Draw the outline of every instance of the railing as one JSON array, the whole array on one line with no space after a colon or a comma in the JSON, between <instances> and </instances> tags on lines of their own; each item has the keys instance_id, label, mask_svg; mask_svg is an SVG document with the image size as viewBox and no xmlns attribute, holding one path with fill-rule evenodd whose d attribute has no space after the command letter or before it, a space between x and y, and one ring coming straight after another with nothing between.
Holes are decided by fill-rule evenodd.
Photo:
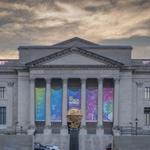
<instances>
[{"instance_id":1,"label":"railing","mask_svg":"<svg viewBox=\"0 0 150 150\"><path fill-rule=\"evenodd\" d=\"M120 134L123 135L150 135L150 130L145 130L140 127L136 128L137 127L126 126L122 126L124 127L120 127Z\"/></svg>"}]
</instances>

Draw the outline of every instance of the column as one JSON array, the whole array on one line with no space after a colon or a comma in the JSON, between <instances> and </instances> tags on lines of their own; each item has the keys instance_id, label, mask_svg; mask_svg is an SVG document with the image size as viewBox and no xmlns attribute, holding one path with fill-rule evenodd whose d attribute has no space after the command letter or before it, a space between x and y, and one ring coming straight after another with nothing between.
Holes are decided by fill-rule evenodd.
<instances>
[{"instance_id":1,"label":"column","mask_svg":"<svg viewBox=\"0 0 150 150\"><path fill-rule=\"evenodd\" d=\"M33 126L35 125L35 101L34 96L35 98L34 94L35 96L35 80L34 79L30 79L30 125Z\"/></svg>"},{"instance_id":2,"label":"column","mask_svg":"<svg viewBox=\"0 0 150 150\"><path fill-rule=\"evenodd\" d=\"M103 79L98 79L98 124L97 122L98 126L103 126Z\"/></svg>"},{"instance_id":3,"label":"column","mask_svg":"<svg viewBox=\"0 0 150 150\"><path fill-rule=\"evenodd\" d=\"M144 91L143 82L141 81L137 81L136 84L137 88L136 95L137 93L136 102L136 115L133 121L133 125L135 126L135 121L137 117L137 126L139 127L143 127L145 124L144 116L144 112L143 107L144 109L143 101L143 97L144 93L143 95Z\"/></svg>"},{"instance_id":4,"label":"column","mask_svg":"<svg viewBox=\"0 0 150 150\"><path fill-rule=\"evenodd\" d=\"M86 79L81 79L81 110L83 115L81 123L81 132L80 130L81 135L85 135L86 133L86 128L85 130L86 124Z\"/></svg>"},{"instance_id":5,"label":"column","mask_svg":"<svg viewBox=\"0 0 150 150\"><path fill-rule=\"evenodd\" d=\"M51 114L50 109L51 104L50 106L50 100L51 96L50 98L51 92L51 81L50 83L51 80L50 79L46 79L46 126L50 126L51 124L51 118L50 120L51 116L50 112Z\"/></svg>"},{"instance_id":6,"label":"column","mask_svg":"<svg viewBox=\"0 0 150 150\"><path fill-rule=\"evenodd\" d=\"M13 94L14 86L14 82L10 81L11 82L7 82L7 96L4 95L4 98L9 99L9 102L7 106L9 107L6 108L7 110L6 116L7 114L6 119L7 119L6 122L8 127L12 127L13 123L14 124L16 125L17 123L17 119L16 122L14 121L12 117L13 115L12 116L13 110L12 111L13 105ZM14 127L17 128L17 126Z\"/></svg>"},{"instance_id":7,"label":"column","mask_svg":"<svg viewBox=\"0 0 150 150\"><path fill-rule=\"evenodd\" d=\"M103 79L101 78L99 79L98 80L98 112L97 127L97 133L96 131L97 135L102 135L104 133L103 130Z\"/></svg>"},{"instance_id":8,"label":"column","mask_svg":"<svg viewBox=\"0 0 150 150\"><path fill-rule=\"evenodd\" d=\"M67 112L67 79L63 79L63 96L62 111L62 128L61 133L63 134L67 134L67 127L66 129L67 125L67 116L66 118Z\"/></svg>"},{"instance_id":9,"label":"column","mask_svg":"<svg viewBox=\"0 0 150 150\"><path fill-rule=\"evenodd\" d=\"M116 127L120 126L119 125L119 110L118 112L119 106L119 84L120 80L121 79L117 78L113 80L115 81L114 95L114 122L113 126Z\"/></svg>"},{"instance_id":10,"label":"column","mask_svg":"<svg viewBox=\"0 0 150 150\"><path fill-rule=\"evenodd\" d=\"M33 135L35 130L35 101L34 96L35 98L34 94L35 96L35 80L34 79L30 79L30 124L29 128L28 133L29 134Z\"/></svg>"},{"instance_id":11,"label":"column","mask_svg":"<svg viewBox=\"0 0 150 150\"><path fill-rule=\"evenodd\" d=\"M46 122L44 132L45 135L51 134L51 116L50 107L51 105L50 104L51 100L50 102L51 94L51 79L46 79L46 107L45 105L46 109Z\"/></svg>"},{"instance_id":12,"label":"column","mask_svg":"<svg viewBox=\"0 0 150 150\"><path fill-rule=\"evenodd\" d=\"M87 125L86 124L86 79L82 79L81 82L81 109L83 116L81 124L83 126Z\"/></svg>"}]
</instances>

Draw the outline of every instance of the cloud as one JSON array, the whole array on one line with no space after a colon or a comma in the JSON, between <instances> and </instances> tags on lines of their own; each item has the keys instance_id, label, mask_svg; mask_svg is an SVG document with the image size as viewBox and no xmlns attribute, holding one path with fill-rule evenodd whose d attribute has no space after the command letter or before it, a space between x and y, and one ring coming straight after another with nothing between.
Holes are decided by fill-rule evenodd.
<instances>
[{"instance_id":1,"label":"cloud","mask_svg":"<svg viewBox=\"0 0 150 150\"><path fill-rule=\"evenodd\" d=\"M27 45L36 44L51 44L76 36L87 39L92 41L97 42L101 41L105 39L113 39L117 40L122 39L130 39L130 37L150 37L150 15L149 11L150 7L150 1L144 0L104 0L64 0L0 0L0 46L1 44L0 50L6 50L17 49L18 46L23 44ZM141 45L144 41L140 41Z\"/></svg>"},{"instance_id":2,"label":"cloud","mask_svg":"<svg viewBox=\"0 0 150 150\"><path fill-rule=\"evenodd\" d=\"M133 48L132 55L133 58L143 58L147 59L145 58L149 59L150 57L150 36L134 36L129 38L115 39L108 39L100 41L101 44L117 45L132 45Z\"/></svg>"}]
</instances>

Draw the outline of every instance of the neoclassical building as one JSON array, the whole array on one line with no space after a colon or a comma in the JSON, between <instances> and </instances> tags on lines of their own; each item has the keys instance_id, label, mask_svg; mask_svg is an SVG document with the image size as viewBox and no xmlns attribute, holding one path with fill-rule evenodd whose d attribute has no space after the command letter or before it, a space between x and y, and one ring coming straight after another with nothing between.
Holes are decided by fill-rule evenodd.
<instances>
[{"instance_id":1,"label":"neoclassical building","mask_svg":"<svg viewBox=\"0 0 150 150\"><path fill-rule=\"evenodd\" d=\"M75 108L81 109L83 116L81 126L80 133L85 134L95 134L99 135L112 134L113 132L120 133L122 128L123 129L130 126L134 127L138 126L142 132L150 130L150 60L136 59L131 59L132 47L130 46L115 46L101 45L82 39L76 37L51 46L21 46L18 48L19 54L19 60L0 60L0 132L14 132L24 131L32 135L34 132L42 134L68 134L67 125L67 120L66 116L68 109Z\"/></svg>"}]
</instances>

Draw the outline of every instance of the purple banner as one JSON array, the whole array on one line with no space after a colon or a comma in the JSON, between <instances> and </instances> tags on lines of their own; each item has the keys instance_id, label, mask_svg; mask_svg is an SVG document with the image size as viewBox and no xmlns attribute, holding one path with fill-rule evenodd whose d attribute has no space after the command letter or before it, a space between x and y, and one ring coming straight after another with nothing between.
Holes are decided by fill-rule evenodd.
<instances>
[{"instance_id":1,"label":"purple banner","mask_svg":"<svg viewBox=\"0 0 150 150\"><path fill-rule=\"evenodd\" d=\"M94 121L97 120L97 107L98 93L98 89L92 88L94 89L90 88L86 90L86 120L90 121Z\"/></svg>"},{"instance_id":2,"label":"purple banner","mask_svg":"<svg viewBox=\"0 0 150 150\"><path fill-rule=\"evenodd\" d=\"M114 98L113 88L103 88L103 121L108 122L112 122L113 120L113 96Z\"/></svg>"}]
</instances>

